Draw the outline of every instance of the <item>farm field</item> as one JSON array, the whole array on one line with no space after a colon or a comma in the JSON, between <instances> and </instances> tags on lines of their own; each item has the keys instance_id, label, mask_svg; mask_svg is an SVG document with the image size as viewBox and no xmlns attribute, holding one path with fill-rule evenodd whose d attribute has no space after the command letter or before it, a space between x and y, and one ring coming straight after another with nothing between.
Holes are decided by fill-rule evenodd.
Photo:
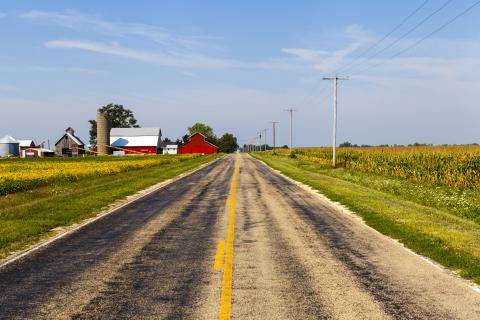
<instances>
[{"instance_id":1,"label":"farm field","mask_svg":"<svg viewBox=\"0 0 480 320\"><path fill-rule=\"evenodd\" d=\"M480 194L477 169L480 157L480 148L473 146L456 147L352 148L338 148L339 168L333 169L331 165L331 151L321 148L295 149L292 156L288 150L277 150L275 155L271 152L252 154L257 158L288 176L312 187L331 199L344 205L363 218L366 223L384 234L400 241L407 247L440 263L479 283L480 277Z\"/></svg>"},{"instance_id":2,"label":"farm field","mask_svg":"<svg viewBox=\"0 0 480 320\"><path fill-rule=\"evenodd\" d=\"M170 155L166 156L160 155L152 156L107 157L65 158L21 159L8 159L0 161L0 195L4 195L20 191L30 190L36 187L62 182L72 182L87 178L117 174L123 172L156 166L160 166L174 163L178 163L200 156L198 155Z\"/></svg>"},{"instance_id":3,"label":"farm field","mask_svg":"<svg viewBox=\"0 0 480 320\"><path fill-rule=\"evenodd\" d=\"M348 148L337 148L337 166L366 172L370 172L422 182L453 187L476 189L480 188L480 146L474 145L467 145L463 146L442 146L388 147ZM323 165L327 167L331 167L332 152L331 148L299 148L294 150L294 157ZM276 153L281 156L290 156L290 152L286 150L277 150Z\"/></svg>"},{"instance_id":4,"label":"farm field","mask_svg":"<svg viewBox=\"0 0 480 320\"><path fill-rule=\"evenodd\" d=\"M0 197L0 259L35 242L51 233L53 229L66 226L96 215L103 208L138 191L209 162L219 156L180 155L182 156L147 156L87 158L0 160L0 189L3 193Z\"/></svg>"},{"instance_id":5,"label":"farm field","mask_svg":"<svg viewBox=\"0 0 480 320\"><path fill-rule=\"evenodd\" d=\"M480 223L480 146L428 147L352 148L337 148L337 170L331 170L331 164L332 152L330 148L303 148L295 149L293 157L297 159L316 164L322 173L396 195L410 201L448 211L452 214L475 221ZM291 157L289 150L277 150L275 154L280 157Z\"/></svg>"}]
</instances>

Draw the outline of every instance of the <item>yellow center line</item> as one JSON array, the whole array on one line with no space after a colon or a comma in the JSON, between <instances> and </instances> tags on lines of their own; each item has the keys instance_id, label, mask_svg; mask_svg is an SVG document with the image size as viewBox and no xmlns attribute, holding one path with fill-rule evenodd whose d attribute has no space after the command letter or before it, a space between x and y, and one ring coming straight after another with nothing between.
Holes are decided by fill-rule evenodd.
<instances>
[{"instance_id":1,"label":"yellow center line","mask_svg":"<svg viewBox=\"0 0 480 320\"><path fill-rule=\"evenodd\" d=\"M232 290L233 266L233 259L235 220L235 214L236 194L239 169L239 157L237 154L235 161L235 166L229 203L230 204L229 221L227 232L227 236L226 245L224 267L221 292L220 311L219 318L222 320L231 318Z\"/></svg>"}]
</instances>

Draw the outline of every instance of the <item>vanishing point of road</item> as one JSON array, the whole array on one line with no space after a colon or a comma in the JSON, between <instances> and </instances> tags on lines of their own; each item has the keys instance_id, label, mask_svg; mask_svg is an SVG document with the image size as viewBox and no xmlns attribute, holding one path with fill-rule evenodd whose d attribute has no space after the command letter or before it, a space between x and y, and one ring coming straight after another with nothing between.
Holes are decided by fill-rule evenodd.
<instances>
[{"instance_id":1,"label":"vanishing point of road","mask_svg":"<svg viewBox=\"0 0 480 320\"><path fill-rule=\"evenodd\" d=\"M480 319L480 293L455 276L405 249L401 245L366 226L356 217L331 204L318 195L281 176L247 155L228 155L211 164L64 237L0 268L0 319L304 319Z\"/></svg>"}]
</instances>

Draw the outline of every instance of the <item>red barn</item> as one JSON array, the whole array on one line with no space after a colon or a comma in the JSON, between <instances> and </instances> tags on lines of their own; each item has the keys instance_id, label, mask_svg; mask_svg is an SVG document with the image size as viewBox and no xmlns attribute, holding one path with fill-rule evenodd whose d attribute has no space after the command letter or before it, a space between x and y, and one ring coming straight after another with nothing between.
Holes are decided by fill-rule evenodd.
<instances>
[{"instance_id":1,"label":"red barn","mask_svg":"<svg viewBox=\"0 0 480 320\"><path fill-rule=\"evenodd\" d=\"M183 145L178 148L178 154L213 154L219 152L219 148L206 140L206 138L203 134L199 133L195 133L189 137L189 141Z\"/></svg>"},{"instance_id":2,"label":"red barn","mask_svg":"<svg viewBox=\"0 0 480 320\"><path fill-rule=\"evenodd\" d=\"M111 128L110 133L110 146L112 147L114 154L155 154L159 153L161 140L161 132L160 128Z\"/></svg>"}]
</instances>

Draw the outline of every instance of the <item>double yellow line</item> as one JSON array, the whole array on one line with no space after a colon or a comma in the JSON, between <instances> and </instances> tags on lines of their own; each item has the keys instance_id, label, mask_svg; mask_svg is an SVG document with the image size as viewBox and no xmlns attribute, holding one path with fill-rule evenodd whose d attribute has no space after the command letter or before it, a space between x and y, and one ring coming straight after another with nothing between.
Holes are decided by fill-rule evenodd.
<instances>
[{"instance_id":1,"label":"double yellow line","mask_svg":"<svg viewBox=\"0 0 480 320\"><path fill-rule=\"evenodd\" d=\"M214 264L214 268L217 270L221 270L223 266L223 273L221 293L220 310L219 318L222 320L231 318L232 290L233 266L234 233L235 229L235 215L236 195L239 171L239 155L237 154L235 161L235 167L231 187L230 195L227 199L226 203L229 208L229 218L226 241L221 240L218 245L217 252Z\"/></svg>"}]
</instances>

